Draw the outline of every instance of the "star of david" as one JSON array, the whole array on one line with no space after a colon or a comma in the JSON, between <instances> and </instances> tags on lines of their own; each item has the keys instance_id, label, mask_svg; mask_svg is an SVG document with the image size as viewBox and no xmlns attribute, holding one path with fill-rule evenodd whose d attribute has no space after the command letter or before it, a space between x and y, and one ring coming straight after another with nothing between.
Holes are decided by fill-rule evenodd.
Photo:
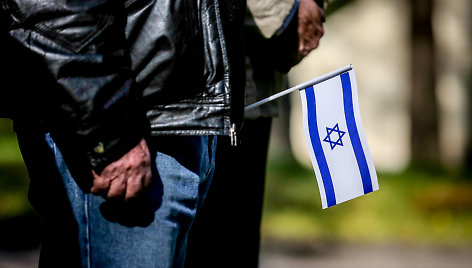
<instances>
[{"instance_id":1,"label":"star of david","mask_svg":"<svg viewBox=\"0 0 472 268\"><path fill-rule=\"evenodd\" d=\"M327 136L325 137L323 141L326 142L330 143L330 146L332 150L338 145L343 146L342 137L344 136L346 132L344 131L339 130L339 127L337 122L336 125L332 128L330 128L326 127L327 132ZM338 136L337 140L333 141L331 138L331 134L334 132L335 132L339 135Z\"/></svg>"}]
</instances>

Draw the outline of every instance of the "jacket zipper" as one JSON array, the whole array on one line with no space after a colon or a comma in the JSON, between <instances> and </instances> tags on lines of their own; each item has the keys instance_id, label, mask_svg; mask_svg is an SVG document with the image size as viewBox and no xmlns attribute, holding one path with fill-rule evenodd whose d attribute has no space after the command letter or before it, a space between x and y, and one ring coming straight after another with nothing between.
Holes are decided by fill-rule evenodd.
<instances>
[{"instance_id":1,"label":"jacket zipper","mask_svg":"<svg viewBox=\"0 0 472 268\"><path fill-rule=\"evenodd\" d=\"M237 141L238 143L237 137L236 124L234 123L232 123L230 129L230 140L231 146L237 146Z\"/></svg>"}]
</instances>

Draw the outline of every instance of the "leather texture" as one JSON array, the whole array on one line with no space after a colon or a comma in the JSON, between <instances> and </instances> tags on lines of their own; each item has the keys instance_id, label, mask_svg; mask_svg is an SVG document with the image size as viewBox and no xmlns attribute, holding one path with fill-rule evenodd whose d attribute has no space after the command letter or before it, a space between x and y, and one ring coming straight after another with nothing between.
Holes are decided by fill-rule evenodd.
<instances>
[{"instance_id":1,"label":"leather texture","mask_svg":"<svg viewBox=\"0 0 472 268\"><path fill-rule=\"evenodd\" d=\"M232 102L234 93L242 96L244 89L232 90L231 61L228 54L224 32L226 25L220 17L221 10L218 0L130 0L126 1L108 0L73 1L69 0L0 0L1 5L2 21L6 21L8 34L29 53L36 69L45 68L47 74L40 77L29 76L36 71L26 67L23 77L34 77L37 81L24 90L25 94L40 91L38 102L45 104L39 106L39 110L32 111L30 106L23 107L13 116L26 121L44 117L46 127L62 150L74 152L83 151L93 168L100 169L126 152L151 130L152 135L228 135L235 120L231 110ZM93 150L98 145L103 146L104 150ZM30 88L35 83L38 88Z\"/></svg>"}]
</instances>

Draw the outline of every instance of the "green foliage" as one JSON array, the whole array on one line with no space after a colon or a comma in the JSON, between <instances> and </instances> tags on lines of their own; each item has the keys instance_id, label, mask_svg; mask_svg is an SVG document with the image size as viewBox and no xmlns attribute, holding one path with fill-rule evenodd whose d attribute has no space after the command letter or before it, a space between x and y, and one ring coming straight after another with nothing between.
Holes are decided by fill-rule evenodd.
<instances>
[{"instance_id":1,"label":"green foliage","mask_svg":"<svg viewBox=\"0 0 472 268\"><path fill-rule=\"evenodd\" d=\"M324 210L322 208L314 172L298 165L295 161L280 161L270 158L268 170L262 230L263 236L282 239L335 240L363 242L459 245L472 245L472 180L445 173L422 172L410 170L400 174L378 174L380 190Z\"/></svg>"},{"instance_id":2,"label":"green foliage","mask_svg":"<svg viewBox=\"0 0 472 268\"><path fill-rule=\"evenodd\" d=\"M27 195L29 180L26 168L23 162L11 121L6 119L0 119L0 220L6 218L14 217L19 215L23 215L32 211L32 209L27 199Z\"/></svg>"}]
</instances>

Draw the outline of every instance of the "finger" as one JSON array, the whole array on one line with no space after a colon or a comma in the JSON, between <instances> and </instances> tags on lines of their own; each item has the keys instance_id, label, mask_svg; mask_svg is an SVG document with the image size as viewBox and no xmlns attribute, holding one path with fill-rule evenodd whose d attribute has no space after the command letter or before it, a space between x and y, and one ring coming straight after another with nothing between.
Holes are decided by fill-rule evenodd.
<instances>
[{"instance_id":1,"label":"finger","mask_svg":"<svg viewBox=\"0 0 472 268\"><path fill-rule=\"evenodd\" d=\"M304 56L303 53L305 51L304 46L304 42L303 38L300 38L299 42L299 46L298 50L299 54L302 54L300 55Z\"/></svg>"},{"instance_id":2,"label":"finger","mask_svg":"<svg viewBox=\"0 0 472 268\"><path fill-rule=\"evenodd\" d=\"M313 30L312 34L306 41L307 45L306 46L310 51L317 48L319 45L321 39L324 34L324 29L322 26L318 26Z\"/></svg>"},{"instance_id":3,"label":"finger","mask_svg":"<svg viewBox=\"0 0 472 268\"><path fill-rule=\"evenodd\" d=\"M111 179L110 186L106 197L109 198L107 199L125 195L127 184L126 174L121 173L123 174L120 174L112 180Z\"/></svg>"},{"instance_id":4,"label":"finger","mask_svg":"<svg viewBox=\"0 0 472 268\"><path fill-rule=\"evenodd\" d=\"M92 171L94 179L93 180L93 185L91 189L91 191L93 194L100 195L106 195L107 192L110 185L110 181L107 177L101 176L95 173L95 171Z\"/></svg>"},{"instance_id":5,"label":"finger","mask_svg":"<svg viewBox=\"0 0 472 268\"><path fill-rule=\"evenodd\" d=\"M128 200L134 198L140 194L143 190L145 188L151 183L151 170L149 167L144 173L142 176L135 176L131 178L127 181L127 186L126 191L125 200Z\"/></svg>"},{"instance_id":6,"label":"finger","mask_svg":"<svg viewBox=\"0 0 472 268\"><path fill-rule=\"evenodd\" d=\"M148 168L143 180L143 186L146 187L150 185L152 179L152 175L151 168Z\"/></svg>"},{"instance_id":7,"label":"finger","mask_svg":"<svg viewBox=\"0 0 472 268\"><path fill-rule=\"evenodd\" d=\"M150 156L150 154L149 149L145 140L146 139L142 139L139 144L140 147L142 152L143 152L146 157Z\"/></svg>"},{"instance_id":8,"label":"finger","mask_svg":"<svg viewBox=\"0 0 472 268\"><path fill-rule=\"evenodd\" d=\"M304 27L300 25L299 26L297 30L298 35L299 39L299 51L302 51L303 50L304 36L303 38L304 34Z\"/></svg>"},{"instance_id":9,"label":"finger","mask_svg":"<svg viewBox=\"0 0 472 268\"><path fill-rule=\"evenodd\" d=\"M299 51L300 56L303 57L307 56L309 53L309 51L304 49L304 50Z\"/></svg>"},{"instance_id":10,"label":"finger","mask_svg":"<svg viewBox=\"0 0 472 268\"><path fill-rule=\"evenodd\" d=\"M320 38L316 36L309 36L311 37L307 37L304 41L304 50L308 52L308 53L317 48L319 43Z\"/></svg>"},{"instance_id":11,"label":"finger","mask_svg":"<svg viewBox=\"0 0 472 268\"><path fill-rule=\"evenodd\" d=\"M127 185L125 196L125 201L127 201L138 196L138 195L144 188L144 186L141 179L135 178L136 179L132 179L128 180Z\"/></svg>"}]
</instances>

